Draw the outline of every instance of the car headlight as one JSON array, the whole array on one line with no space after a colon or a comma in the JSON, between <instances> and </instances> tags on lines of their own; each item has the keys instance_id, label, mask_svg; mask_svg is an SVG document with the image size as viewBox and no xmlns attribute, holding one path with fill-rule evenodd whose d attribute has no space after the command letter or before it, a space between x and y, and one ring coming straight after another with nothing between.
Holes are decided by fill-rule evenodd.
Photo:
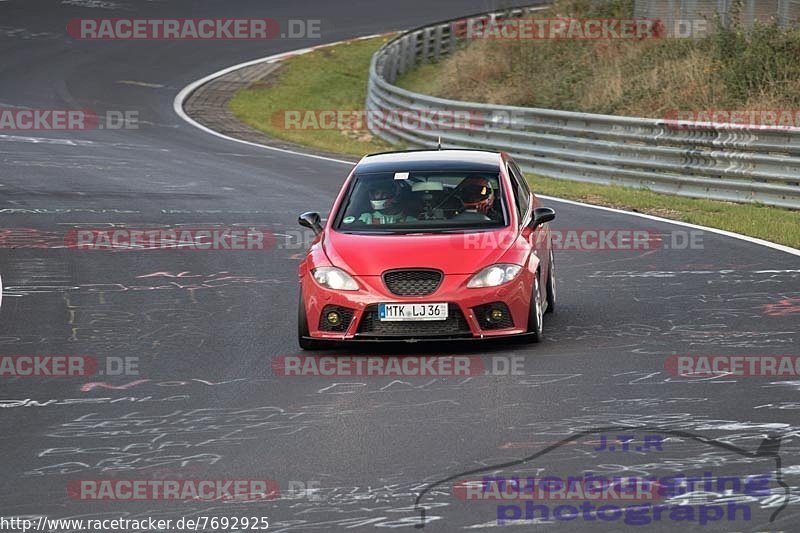
<instances>
[{"instance_id":1,"label":"car headlight","mask_svg":"<svg viewBox=\"0 0 800 533\"><path fill-rule=\"evenodd\" d=\"M324 287L335 290L355 291L359 288L357 283L351 276L341 269L334 267L321 267L313 270L312 273L316 281Z\"/></svg>"},{"instance_id":2,"label":"car headlight","mask_svg":"<svg viewBox=\"0 0 800 533\"><path fill-rule=\"evenodd\" d=\"M517 277L522 270L522 266L511 264L498 264L487 267L473 276L467 285L468 288L475 288L494 287L502 285L511 281Z\"/></svg>"}]
</instances>

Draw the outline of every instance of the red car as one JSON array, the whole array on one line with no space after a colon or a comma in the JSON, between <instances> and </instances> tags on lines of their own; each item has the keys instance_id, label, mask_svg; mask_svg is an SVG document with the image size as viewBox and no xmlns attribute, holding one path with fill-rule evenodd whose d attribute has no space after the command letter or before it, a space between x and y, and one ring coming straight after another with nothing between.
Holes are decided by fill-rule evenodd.
<instances>
[{"instance_id":1,"label":"red car","mask_svg":"<svg viewBox=\"0 0 800 533\"><path fill-rule=\"evenodd\" d=\"M547 222L554 220L555 210L541 206L515 162L505 153L459 150L393 152L366 156L356 165L343 186L323 227L318 213L304 213L298 221L317 235L299 268L301 290L298 315L298 338L302 349L316 349L344 341L423 341L491 338L516 336L535 343L542 337L543 314L554 310L556 294L553 256Z\"/></svg>"}]
</instances>

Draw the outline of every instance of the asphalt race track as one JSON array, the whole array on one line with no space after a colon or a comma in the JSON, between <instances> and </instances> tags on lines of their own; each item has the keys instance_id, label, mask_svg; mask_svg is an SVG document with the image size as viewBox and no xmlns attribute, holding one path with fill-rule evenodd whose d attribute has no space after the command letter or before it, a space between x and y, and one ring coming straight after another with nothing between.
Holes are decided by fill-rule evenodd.
<instances>
[{"instance_id":1,"label":"asphalt race track","mask_svg":"<svg viewBox=\"0 0 800 533\"><path fill-rule=\"evenodd\" d=\"M710 232L693 234L697 247L679 247L689 228L574 204L546 201L559 212L554 230L644 230L659 235L663 243L648 250L560 250L556 256L559 278L557 313L545 316L545 341L538 345L410 346L399 354L475 356L498 373L465 377L286 377L272 372L273 358L296 355L297 247L279 245L268 251L82 251L64 247L64 233L75 228L259 225L282 235L295 230L297 214L310 209L326 213L349 168L340 163L271 151L220 139L190 126L173 112L173 97L190 82L235 63L327 42L416 26L495 7L484 0L390 1L379 0L227 1L191 0L68 1L0 0L0 108L127 110L139 112L139 129L0 133L0 268L4 289L0 322L0 355L88 355L102 362L138 358L138 373L73 377L5 377L2 382L2 484L0 516L96 519L267 516L271 531L368 531L419 526L423 508L428 531L481 531L497 527L497 513L515 514L508 502L464 501L453 495L453 480L497 476L666 476L678 474L770 478L769 490L753 496L698 493L681 498L694 504L737 502L751 512L707 522L665 515L649 525L627 525L612 516L508 525L507 530L602 531L696 529L706 531L798 531L800 472L800 377L681 377L664 370L671 355L799 355L800 261L797 255ZM77 41L66 34L67 21L80 18L260 17L321 20L322 38L257 41ZM275 480L282 493L269 501L86 500L67 492L71 481L123 479ZM636 435L637 450L597 450L601 435ZM639 446L645 436L663 436L661 450ZM382 347L359 349L360 355L388 355L398 350ZM521 371L502 374L510 361L521 361Z\"/></svg>"}]
</instances>

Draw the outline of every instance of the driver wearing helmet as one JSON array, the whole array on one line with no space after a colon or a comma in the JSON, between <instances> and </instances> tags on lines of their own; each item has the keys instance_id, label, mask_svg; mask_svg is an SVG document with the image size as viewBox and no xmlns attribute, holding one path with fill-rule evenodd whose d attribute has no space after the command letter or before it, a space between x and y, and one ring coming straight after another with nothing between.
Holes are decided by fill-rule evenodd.
<instances>
[{"instance_id":1,"label":"driver wearing helmet","mask_svg":"<svg viewBox=\"0 0 800 533\"><path fill-rule=\"evenodd\" d=\"M369 199L371 208L371 212L365 212L359 217L359 221L368 224L382 225L385 224L393 224L407 220L411 218L404 215L400 202L400 190L399 185L395 182L381 181L370 187L368 191Z\"/></svg>"},{"instance_id":2,"label":"driver wearing helmet","mask_svg":"<svg viewBox=\"0 0 800 533\"><path fill-rule=\"evenodd\" d=\"M495 201L495 194L491 184L486 178L478 177L468 177L458 186L459 192L459 196L464 205L464 210L458 216L459 220L467 218L484 221L489 219L488 215Z\"/></svg>"}]
</instances>

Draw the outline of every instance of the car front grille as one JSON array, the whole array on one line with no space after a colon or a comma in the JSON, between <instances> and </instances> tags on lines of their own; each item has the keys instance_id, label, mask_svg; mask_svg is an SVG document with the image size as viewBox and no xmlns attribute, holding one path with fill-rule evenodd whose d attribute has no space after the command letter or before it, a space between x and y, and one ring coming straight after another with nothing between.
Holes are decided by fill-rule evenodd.
<instances>
[{"instance_id":1,"label":"car front grille","mask_svg":"<svg viewBox=\"0 0 800 533\"><path fill-rule=\"evenodd\" d=\"M431 321L381 321L379 317L378 305L371 305L366 308L362 316L357 332L357 336L379 338L391 337L404 338L431 337L471 337L471 331L463 314L456 304L448 304L448 316L447 320Z\"/></svg>"},{"instance_id":2,"label":"car front grille","mask_svg":"<svg viewBox=\"0 0 800 533\"><path fill-rule=\"evenodd\" d=\"M383 274L383 281L388 290L393 294L399 296L425 296L434 293L439 287L443 279L443 274L441 271L428 269L404 269L388 271Z\"/></svg>"}]
</instances>

